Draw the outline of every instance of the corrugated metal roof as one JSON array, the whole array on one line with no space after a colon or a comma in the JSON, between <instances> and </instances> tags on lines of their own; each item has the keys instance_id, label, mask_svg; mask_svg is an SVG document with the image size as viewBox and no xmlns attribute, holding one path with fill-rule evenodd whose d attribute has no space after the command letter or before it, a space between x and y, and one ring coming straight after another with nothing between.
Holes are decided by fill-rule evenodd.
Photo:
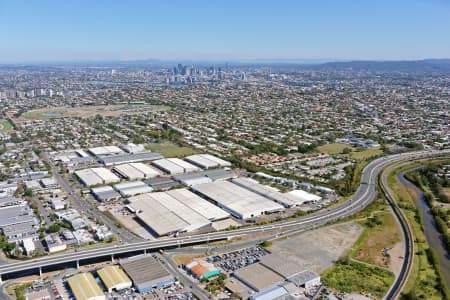
<instances>
[{"instance_id":1,"label":"corrugated metal roof","mask_svg":"<svg viewBox=\"0 0 450 300\"><path fill-rule=\"evenodd\" d=\"M196 185L191 188L216 202L236 216L240 218L246 219L260 215L265 212L271 212L283 210L283 206L255 193L237 185L227 181L216 181L212 183Z\"/></svg>"},{"instance_id":2,"label":"corrugated metal roof","mask_svg":"<svg viewBox=\"0 0 450 300\"><path fill-rule=\"evenodd\" d=\"M80 273L69 278L68 281L70 287L77 300L87 300L92 299L96 297L100 298L101 297L105 298L104 294L96 282L92 274L90 273Z\"/></svg>"},{"instance_id":3,"label":"corrugated metal roof","mask_svg":"<svg viewBox=\"0 0 450 300\"><path fill-rule=\"evenodd\" d=\"M102 281L108 289L112 289L119 285L128 283L132 284L130 279L120 267L116 266L107 266L102 269L98 270L97 273Z\"/></svg>"}]
</instances>

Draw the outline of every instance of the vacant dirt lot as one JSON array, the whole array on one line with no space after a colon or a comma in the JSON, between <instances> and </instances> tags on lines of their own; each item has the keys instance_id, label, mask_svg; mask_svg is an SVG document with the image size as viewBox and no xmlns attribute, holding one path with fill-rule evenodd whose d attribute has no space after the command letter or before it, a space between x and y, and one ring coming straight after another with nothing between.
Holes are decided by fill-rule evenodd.
<instances>
[{"instance_id":1,"label":"vacant dirt lot","mask_svg":"<svg viewBox=\"0 0 450 300\"><path fill-rule=\"evenodd\" d=\"M333 225L306 232L287 239L274 242L269 251L288 257L301 265L306 269L312 270L316 272L321 273L332 266L333 264L340 256L349 251L352 246L361 234L363 230L362 226L353 222Z\"/></svg>"}]
</instances>

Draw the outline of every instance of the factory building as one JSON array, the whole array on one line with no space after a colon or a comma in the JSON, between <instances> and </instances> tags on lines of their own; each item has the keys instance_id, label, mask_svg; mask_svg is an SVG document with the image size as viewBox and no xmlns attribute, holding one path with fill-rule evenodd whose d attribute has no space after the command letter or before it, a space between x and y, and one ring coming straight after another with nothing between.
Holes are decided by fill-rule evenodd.
<instances>
[{"instance_id":1,"label":"factory building","mask_svg":"<svg viewBox=\"0 0 450 300\"><path fill-rule=\"evenodd\" d=\"M136 153L145 152L145 148L144 145L139 144L137 145L133 143L130 143L121 147L125 152L130 153Z\"/></svg>"},{"instance_id":2,"label":"factory building","mask_svg":"<svg viewBox=\"0 0 450 300\"><path fill-rule=\"evenodd\" d=\"M119 199L121 196L119 193L110 186L104 186L96 188L91 188L91 192L97 200L103 202L107 201L111 201Z\"/></svg>"},{"instance_id":3,"label":"factory building","mask_svg":"<svg viewBox=\"0 0 450 300\"><path fill-rule=\"evenodd\" d=\"M125 152L116 146L106 146L102 147L97 147L88 149L88 152L97 157L107 156L111 156L123 154Z\"/></svg>"},{"instance_id":4,"label":"factory building","mask_svg":"<svg viewBox=\"0 0 450 300\"><path fill-rule=\"evenodd\" d=\"M166 173L172 175L186 173L194 172L199 170L199 168L187 162L177 158L170 158L168 159L161 159L153 161L152 163L157 167Z\"/></svg>"},{"instance_id":5,"label":"factory building","mask_svg":"<svg viewBox=\"0 0 450 300\"><path fill-rule=\"evenodd\" d=\"M164 172L171 175L180 174L185 173L184 168L180 166L173 162L166 159L160 159L152 162L152 164Z\"/></svg>"},{"instance_id":6,"label":"factory building","mask_svg":"<svg viewBox=\"0 0 450 300\"><path fill-rule=\"evenodd\" d=\"M268 199L262 196L230 182L228 181L216 181L212 183L194 185L191 189L209 199L225 210L229 212L236 217L242 219L250 219L264 214L276 212L284 210L283 206Z\"/></svg>"},{"instance_id":7,"label":"factory building","mask_svg":"<svg viewBox=\"0 0 450 300\"><path fill-rule=\"evenodd\" d=\"M166 190L176 186L180 184L176 181L169 177L158 177L156 178L150 179L145 181L145 183L152 187L154 191Z\"/></svg>"},{"instance_id":8,"label":"factory building","mask_svg":"<svg viewBox=\"0 0 450 300\"><path fill-rule=\"evenodd\" d=\"M156 193L149 193L136 196L129 198L130 205L136 212L137 217L151 229L155 233L159 236L167 235L172 233L188 231L192 231L209 226L212 223L206 218L195 210L187 206L166 192L158 192Z\"/></svg>"},{"instance_id":9,"label":"factory building","mask_svg":"<svg viewBox=\"0 0 450 300\"><path fill-rule=\"evenodd\" d=\"M91 186L96 185L103 184L103 183L102 179L98 176L90 169L85 169L76 171L75 170L75 174L81 182L83 184L87 186Z\"/></svg>"},{"instance_id":10,"label":"factory building","mask_svg":"<svg viewBox=\"0 0 450 300\"><path fill-rule=\"evenodd\" d=\"M190 208L196 211L202 215L206 218L211 221L215 221L222 220L227 218L231 215L225 211L202 198L186 189L176 189L166 192L169 195L185 205Z\"/></svg>"},{"instance_id":11,"label":"factory building","mask_svg":"<svg viewBox=\"0 0 450 300\"><path fill-rule=\"evenodd\" d=\"M232 182L242 187L276 202L288 208L298 206L302 204L302 201L298 201L296 197L294 197L289 194L284 194L280 192L276 189L272 187L261 184L254 179L248 178L239 177L239 178L232 179Z\"/></svg>"},{"instance_id":12,"label":"factory building","mask_svg":"<svg viewBox=\"0 0 450 300\"><path fill-rule=\"evenodd\" d=\"M89 168L91 169L87 169L76 171L75 174L80 180L83 184L87 186L91 186L101 184L108 184L118 182L120 181L120 178L118 177L109 170L105 168Z\"/></svg>"},{"instance_id":13,"label":"factory building","mask_svg":"<svg viewBox=\"0 0 450 300\"><path fill-rule=\"evenodd\" d=\"M149 292L154 288L163 288L174 283L175 279L163 266L159 261L151 256L138 256L125 260L121 260L120 264L124 270L128 275L131 279L133 283L135 288L141 293Z\"/></svg>"},{"instance_id":14,"label":"factory building","mask_svg":"<svg viewBox=\"0 0 450 300\"><path fill-rule=\"evenodd\" d=\"M115 190L119 192L123 197L128 197L140 194L148 193L153 191L153 189L142 181L132 181L134 182L129 182L117 184L113 186Z\"/></svg>"},{"instance_id":15,"label":"factory building","mask_svg":"<svg viewBox=\"0 0 450 300\"><path fill-rule=\"evenodd\" d=\"M1 233L5 236L8 243L15 242L19 242L22 240L27 239L38 240L39 220L35 217L32 209L23 201L16 204L0 207L0 229ZM12 200L15 204L15 198L7 198Z\"/></svg>"},{"instance_id":16,"label":"factory building","mask_svg":"<svg viewBox=\"0 0 450 300\"><path fill-rule=\"evenodd\" d=\"M114 290L119 291L124 289L131 288L132 284L131 280L119 266L108 266L101 269L96 272L107 289L110 294Z\"/></svg>"},{"instance_id":17,"label":"factory building","mask_svg":"<svg viewBox=\"0 0 450 300\"><path fill-rule=\"evenodd\" d=\"M132 163L157 160L162 158L162 157L159 153L155 153L146 151L147 152L133 153L125 153L120 155L101 157L99 160L100 163L106 166L113 166L121 164Z\"/></svg>"},{"instance_id":18,"label":"factory building","mask_svg":"<svg viewBox=\"0 0 450 300\"><path fill-rule=\"evenodd\" d=\"M200 169L194 165L191 164L185 161L178 158L168 158L169 161L176 164L184 169L184 173L188 173L193 172L200 171Z\"/></svg>"},{"instance_id":19,"label":"factory building","mask_svg":"<svg viewBox=\"0 0 450 300\"><path fill-rule=\"evenodd\" d=\"M278 274L267 268L261 264L257 263L237 270L232 275L255 291L258 292L272 287L283 282L284 278Z\"/></svg>"},{"instance_id":20,"label":"factory building","mask_svg":"<svg viewBox=\"0 0 450 300\"><path fill-rule=\"evenodd\" d=\"M301 203L314 203L319 201L322 199L321 197L307 192L302 190L294 190L287 193L291 197L296 199Z\"/></svg>"},{"instance_id":21,"label":"factory building","mask_svg":"<svg viewBox=\"0 0 450 300\"><path fill-rule=\"evenodd\" d=\"M192 173L175 175L174 174L173 179L179 182L185 186L191 186L199 184L208 183L212 182L212 180L204 175L202 171L198 173Z\"/></svg>"},{"instance_id":22,"label":"factory building","mask_svg":"<svg viewBox=\"0 0 450 300\"><path fill-rule=\"evenodd\" d=\"M178 181L185 186L191 186L204 183L208 183L219 180L225 180L238 177L233 171L222 169L213 169L211 170L207 170L199 172L184 174L174 175L173 178Z\"/></svg>"},{"instance_id":23,"label":"factory building","mask_svg":"<svg viewBox=\"0 0 450 300\"><path fill-rule=\"evenodd\" d=\"M231 163L229 162L209 154L195 154L197 155L186 156L185 160L203 169L207 169L219 167L230 167Z\"/></svg>"},{"instance_id":24,"label":"factory building","mask_svg":"<svg viewBox=\"0 0 450 300\"><path fill-rule=\"evenodd\" d=\"M73 294L74 294L76 300L105 300L106 298L104 294L98 285L91 273L82 273L69 277L67 281Z\"/></svg>"},{"instance_id":25,"label":"factory building","mask_svg":"<svg viewBox=\"0 0 450 300\"><path fill-rule=\"evenodd\" d=\"M124 178L130 180L143 179L147 179L156 177L160 175L160 173L155 169L143 163L132 163L128 164L124 164L118 165L113 168L114 171Z\"/></svg>"}]
</instances>

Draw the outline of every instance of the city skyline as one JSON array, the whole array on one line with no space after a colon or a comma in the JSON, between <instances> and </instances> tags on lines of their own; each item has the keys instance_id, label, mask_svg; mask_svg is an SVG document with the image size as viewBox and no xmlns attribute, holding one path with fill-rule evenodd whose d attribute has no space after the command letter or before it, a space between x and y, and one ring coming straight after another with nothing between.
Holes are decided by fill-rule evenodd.
<instances>
[{"instance_id":1,"label":"city skyline","mask_svg":"<svg viewBox=\"0 0 450 300\"><path fill-rule=\"evenodd\" d=\"M450 58L450 40L443 38L450 35L450 21L446 18L450 5L444 1L378 1L374 3L358 3L354 1L330 1L322 0L311 2L285 1L280 4L268 1L247 1L243 3L236 1L219 1L212 3L205 1L197 1L193 3L156 1L149 3L137 1L128 6L118 2L112 3L101 1L90 3L86 1L69 2L43 1L39 2L11 1L0 1L0 32L3 40L0 49L0 63L43 62L96 60L143 60L150 59L179 61L296 61L373 60L414 60L430 58Z\"/></svg>"}]
</instances>

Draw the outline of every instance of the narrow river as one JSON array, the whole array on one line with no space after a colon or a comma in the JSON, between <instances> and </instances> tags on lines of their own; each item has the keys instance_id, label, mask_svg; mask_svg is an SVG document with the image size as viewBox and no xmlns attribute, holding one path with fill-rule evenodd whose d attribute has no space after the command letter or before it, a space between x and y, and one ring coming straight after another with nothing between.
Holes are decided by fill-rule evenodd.
<instances>
[{"instance_id":1,"label":"narrow river","mask_svg":"<svg viewBox=\"0 0 450 300\"><path fill-rule=\"evenodd\" d=\"M445 249L439 233L436 229L433 217L430 209L427 204L425 200L423 191L404 177L405 172L400 172L397 176L402 183L406 186L411 187L416 191L419 197L417 204L417 206L421 211L423 215L424 231L428 244L437 252L439 259L441 267L442 273L448 286L450 286L450 259L446 252L446 249Z\"/></svg>"}]
</instances>

